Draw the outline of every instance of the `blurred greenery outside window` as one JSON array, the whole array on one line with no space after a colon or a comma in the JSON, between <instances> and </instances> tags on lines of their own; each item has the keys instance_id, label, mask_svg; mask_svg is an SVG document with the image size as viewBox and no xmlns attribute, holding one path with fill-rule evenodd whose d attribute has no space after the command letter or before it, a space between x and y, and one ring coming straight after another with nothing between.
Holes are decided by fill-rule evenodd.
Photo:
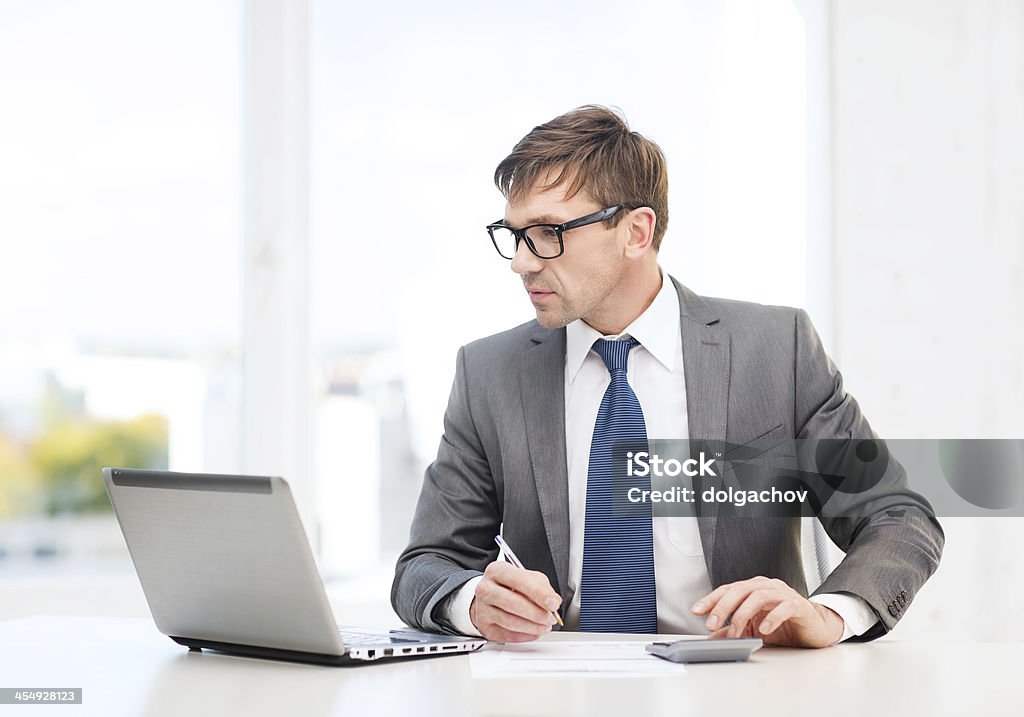
<instances>
[{"instance_id":1,"label":"blurred greenery outside window","mask_svg":"<svg viewBox=\"0 0 1024 717\"><path fill-rule=\"evenodd\" d=\"M103 485L101 470L104 466L126 466L139 468L166 469L168 462L168 422L163 416L151 413L140 415L130 420L99 420L77 409L57 385L51 384L44 393L40 431L30 440L20 439L0 428L0 519L16 517L51 516L85 513L109 512L111 507Z\"/></svg>"}]
</instances>

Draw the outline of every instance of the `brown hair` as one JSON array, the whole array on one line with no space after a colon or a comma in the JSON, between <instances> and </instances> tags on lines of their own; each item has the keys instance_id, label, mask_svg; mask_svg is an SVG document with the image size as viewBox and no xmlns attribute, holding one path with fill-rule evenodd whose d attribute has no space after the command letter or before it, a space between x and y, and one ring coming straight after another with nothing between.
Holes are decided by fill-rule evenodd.
<instances>
[{"instance_id":1,"label":"brown hair","mask_svg":"<svg viewBox=\"0 0 1024 717\"><path fill-rule=\"evenodd\" d=\"M628 210L650 206L657 218L652 246L658 250L668 224L668 182L665 158L659 146L636 132L631 132L624 117L608 108L597 105L584 105L534 128L516 144L512 151L495 169L494 183L509 201L521 200L533 189L536 182L549 171L558 170L558 175L541 190L568 182L566 197L572 197L581 191L603 208L621 204ZM609 227L615 226L623 215L622 211L606 222Z\"/></svg>"}]
</instances>

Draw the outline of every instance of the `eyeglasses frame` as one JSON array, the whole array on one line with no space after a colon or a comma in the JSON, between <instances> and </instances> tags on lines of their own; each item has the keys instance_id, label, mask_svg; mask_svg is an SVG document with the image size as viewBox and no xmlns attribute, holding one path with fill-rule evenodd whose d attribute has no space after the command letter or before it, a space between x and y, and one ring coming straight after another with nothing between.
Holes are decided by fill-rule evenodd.
<instances>
[{"instance_id":1,"label":"eyeglasses frame","mask_svg":"<svg viewBox=\"0 0 1024 717\"><path fill-rule=\"evenodd\" d=\"M505 224L500 219L486 227L489 235L496 250L502 258L512 260L518 250L519 244L524 241L531 252L540 259L548 260L557 258L564 253L563 232L604 221L610 219L620 211L625 209L625 205L615 205L561 224L541 223L533 224L518 229ZM536 227L548 227L555 231L559 244L559 252L553 256L542 256L527 235L526 231ZM507 229L512 232L516 240L512 258L503 254L494 235L493 229Z\"/></svg>"}]
</instances>

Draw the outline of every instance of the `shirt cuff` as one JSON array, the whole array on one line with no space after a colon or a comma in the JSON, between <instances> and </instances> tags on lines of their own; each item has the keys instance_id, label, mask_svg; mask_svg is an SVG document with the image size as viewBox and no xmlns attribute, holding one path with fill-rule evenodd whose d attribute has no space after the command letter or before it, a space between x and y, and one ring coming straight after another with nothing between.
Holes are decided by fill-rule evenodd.
<instances>
[{"instance_id":1,"label":"shirt cuff","mask_svg":"<svg viewBox=\"0 0 1024 717\"><path fill-rule=\"evenodd\" d=\"M823 593L809 598L810 601L828 607L838 614L844 621L843 634L838 642L842 642L854 636L862 635L878 621L877 617L873 611L863 599L852 595L836 593Z\"/></svg>"},{"instance_id":2,"label":"shirt cuff","mask_svg":"<svg viewBox=\"0 0 1024 717\"><path fill-rule=\"evenodd\" d=\"M470 617L470 608L477 584L482 580L483 575L478 575L465 583L447 600L445 610L447 618L456 631L463 635L481 637L481 633L477 630Z\"/></svg>"}]
</instances>

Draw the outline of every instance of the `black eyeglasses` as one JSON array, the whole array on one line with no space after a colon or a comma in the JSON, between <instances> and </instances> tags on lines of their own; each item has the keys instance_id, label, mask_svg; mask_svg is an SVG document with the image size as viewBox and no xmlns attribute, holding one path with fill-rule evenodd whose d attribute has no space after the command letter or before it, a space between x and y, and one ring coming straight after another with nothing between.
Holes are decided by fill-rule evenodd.
<instances>
[{"instance_id":1,"label":"black eyeglasses","mask_svg":"<svg viewBox=\"0 0 1024 717\"><path fill-rule=\"evenodd\" d=\"M524 240L532 253L540 259L553 259L564 253L563 232L607 220L624 208L622 205L616 205L561 224L536 224L517 229L506 225L500 220L486 227L495 248L502 257L510 260L514 258L520 242Z\"/></svg>"}]
</instances>

